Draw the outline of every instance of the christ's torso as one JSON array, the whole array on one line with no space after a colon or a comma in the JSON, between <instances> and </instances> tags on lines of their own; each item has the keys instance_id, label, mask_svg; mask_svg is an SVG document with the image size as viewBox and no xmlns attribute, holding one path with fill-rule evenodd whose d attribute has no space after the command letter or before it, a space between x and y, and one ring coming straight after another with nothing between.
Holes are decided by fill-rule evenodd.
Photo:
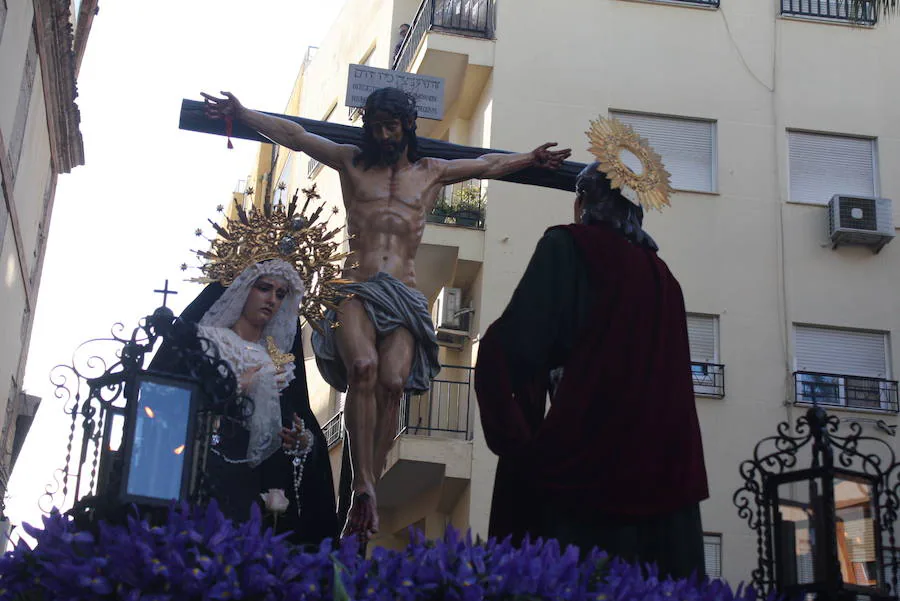
<instances>
[{"instance_id":1,"label":"christ's torso","mask_svg":"<svg viewBox=\"0 0 900 601\"><path fill-rule=\"evenodd\" d=\"M347 229L351 237L349 244L352 252L345 265L344 277L362 282L380 272L385 272L411 287L416 288L415 256L423 234L426 214L431 210L440 186L432 160L424 159L412 164L397 168L377 166L364 170L361 164L342 172L341 177L345 207L347 212Z\"/></svg>"}]
</instances>

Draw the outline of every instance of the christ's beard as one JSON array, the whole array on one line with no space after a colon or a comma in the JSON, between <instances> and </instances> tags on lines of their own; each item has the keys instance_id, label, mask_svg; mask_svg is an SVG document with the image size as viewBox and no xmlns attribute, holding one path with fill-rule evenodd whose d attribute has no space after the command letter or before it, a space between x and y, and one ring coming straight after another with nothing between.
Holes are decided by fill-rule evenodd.
<instances>
[{"instance_id":1,"label":"christ's beard","mask_svg":"<svg viewBox=\"0 0 900 601\"><path fill-rule=\"evenodd\" d=\"M379 151L381 162L388 166L392 166L396 164L406 150L407 146L406 139L405 141L394 143L387 143L379 146Z\"/></svg>"}]
</instances>

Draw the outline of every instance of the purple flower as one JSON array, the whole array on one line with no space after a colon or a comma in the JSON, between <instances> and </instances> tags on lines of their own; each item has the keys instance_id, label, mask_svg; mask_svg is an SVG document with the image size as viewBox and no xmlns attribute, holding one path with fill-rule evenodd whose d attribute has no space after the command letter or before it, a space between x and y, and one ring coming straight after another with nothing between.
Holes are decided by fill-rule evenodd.
<instances>
[{"instance_id":1,"label":"purple flower","mask_svg":"<svg viewBox=\"0 0 900 601\"><path fill-rule=\"evenodd\" d=\"M78 583L83 588L85 588L99 595L105 595L112 592L113 588L107 579L98 574L90 576L84 575L79 577Z\"/></svg>"},{"instance_id":2,"label":"purple flower","mask_svg":"<svg viewBox=\"0 0 900 601\"><path fill-rule=\"evenodd\" d=\"M43 518L43 528L25 527L38 542L34 550L20 542L13 551L0 558L0 601L34 593L54 599L99 599L111 596L129 601L192 599L224 600L253 598L267 601L336 599L341 600L416 600L438 598L463 601L506 598L551 599L583 601L756 601L753 589L740 587L735 591L722 581L661 579L654 567L628 564L594 549L582 562L576 548L561 549L555 541L530 540L516 548L507 540L473 541L471 535L449 530L444 537L430 542L419 532L410 532L410 544L400 552L376 547L369 558L360 557L356 540L325 541L316 549L298 549L263 526L259 510L254 510L246 524L233 524L213 503L203 509L174 504L164 525L152 525L135 511L123 525L100 524L96 535L78 530L69 518L55 512Z\"/></svg>"}]
</instances>

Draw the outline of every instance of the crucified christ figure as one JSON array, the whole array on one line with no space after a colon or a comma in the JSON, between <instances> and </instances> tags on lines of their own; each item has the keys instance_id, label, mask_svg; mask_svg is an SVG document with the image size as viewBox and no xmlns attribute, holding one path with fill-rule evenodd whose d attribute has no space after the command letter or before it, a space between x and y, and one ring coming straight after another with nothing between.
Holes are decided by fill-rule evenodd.
<instances>
[{"instance_id":1,"label":"crucified christ figure","mask_svg":"<svg viewBox=\"0 0 900 601\"><path fill-rule=\"evenodd\" d=\"M305 154L339 172L352 256L344 265L344 278L353 281L342 288L349 295L329 317L340 325L313 336L313 346L320 371L326 381L338 391L347 391L344 411L352 466L352 501L342 535L355 535L366 541L379 530L376 489L397 431L399 407L404 391L425 392L440 369L437 342L427 301L416 287L415 258L424 231L426 215L430 213L442 187L468 179L495 179L527 167L558 169L572 151L551 149L556 143L546 143L527 153L511 154L491 153L475 159L448 160L418 157L415 131L417 114L414 97L393 87L374 91L367 99L363 119L363 142L361 146L339 144L310 133L297 123L246 109L232 94L223 91L224 99L204 94L208 118L230 118L246 125L277 144Z\"/></svg>"}]
</instances>

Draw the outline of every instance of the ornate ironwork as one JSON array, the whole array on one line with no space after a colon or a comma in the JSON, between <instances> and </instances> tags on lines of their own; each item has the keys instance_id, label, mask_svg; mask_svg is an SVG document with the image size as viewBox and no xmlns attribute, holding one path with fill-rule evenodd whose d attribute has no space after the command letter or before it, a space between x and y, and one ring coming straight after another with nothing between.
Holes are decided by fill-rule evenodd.
<instances>
[{"instance_id":1,"label":"ornate ironwork","mask_svg":"<svg viewBox=\"0 0 900 601\"><path fill-rule=\"evenodd\" d=\"M43 511L63 505L71 492L74 514L102 506L107 501L101 498L106 491L117 491L121 483L122 454L111 449L114 421L120 418L122 431L127 431L127 402L134 397L136 378L143 373L155 349L163 350L165 355L161 366L152 365L152 370L188 378L197 382L203 394L195 442L199 445L201 469L193 501L200 502L210 494L209 483L203 481L202 467L212 436L213 422L241 422L253 412L251 399L238 395L235 375L213 342L199 335L195 326L176 318L171 310L164 306L141 320L128 338L124 337L125 326L118 322L112 327L109 337L93 339L81 344L75 351L70 365L59 365L51 370L51 381L55 388L54 396L62 401L64 410L71 418L64 466L54 473L54 482L47 485L39 504ZM80 440L75 440L80 425Z\"/></svg>"},{"instance_id":2,"label":"ornate ironwork","mask_svg":"<svg viewBox=\"0 0 900 601\"><path fill-rule=\"evenodd\" d=\"M777 428L777 435L764 438L755 446L752 459L741 462L740 472L745 484L733 494L733 501L739 515L756 534L758 566L751 574L751 584L761 596L767 596L776 590L776 560L772 526L776 510L767 489L771 484L797 468L801 453L809 451L812 468L821 468L839 477L845 472L839 470L852 470L871 479L873 486L872 498L880 529L876 534L877 552L896 547L894 527L900 510L900 473L893 448L888 442L877 437L865 436L860 423L850 422L845 434L839 434L841 421L837 416L829 416L822 407L814 406L798 418L792 431L789 421L781 422ZM893 569L887 579L883 566L878 581L887 583L895 596L897 589L897 571ZM825 532L834 532L833 502L830 521ZM837 566L837 557L829 558Z\"/></svg>"}]
</instances>

